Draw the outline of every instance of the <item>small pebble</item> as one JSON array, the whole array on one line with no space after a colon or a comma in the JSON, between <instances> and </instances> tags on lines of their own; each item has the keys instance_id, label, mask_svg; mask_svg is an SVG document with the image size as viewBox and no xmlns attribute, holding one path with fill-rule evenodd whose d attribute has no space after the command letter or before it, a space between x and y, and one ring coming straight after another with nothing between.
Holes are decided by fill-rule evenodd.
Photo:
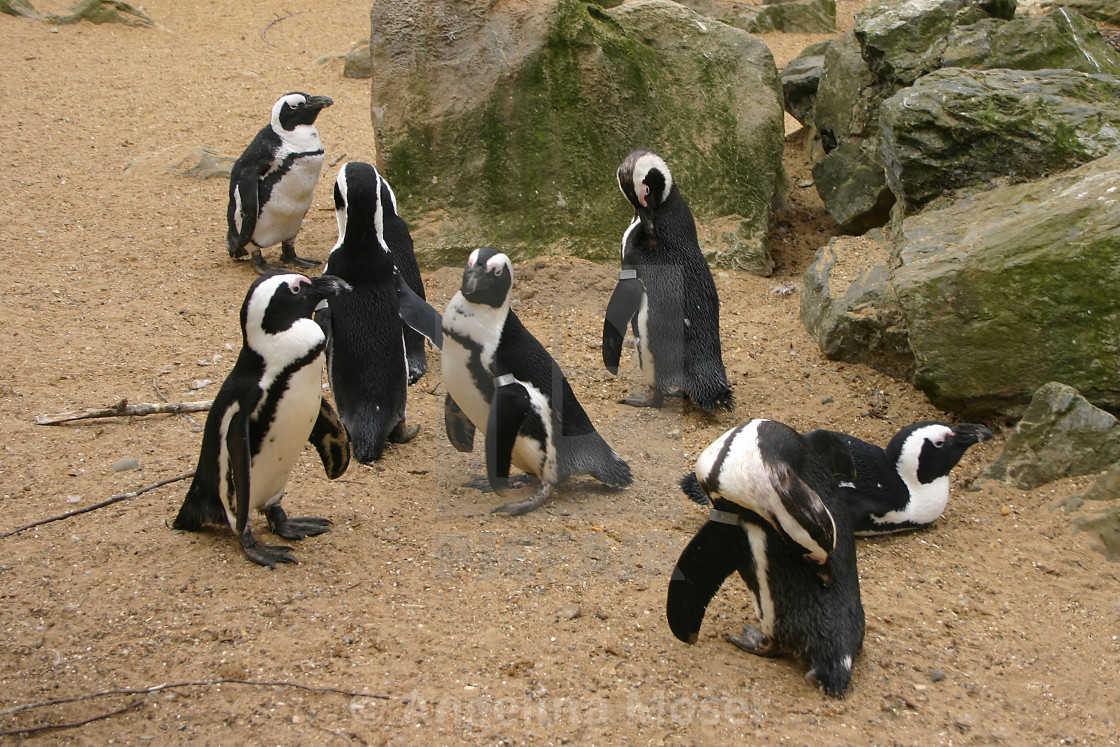
<instances>
[{"instance_id":1,"label":"small pebble","mask_svg":"<svg viewBox=\"0 0 1120 747\"><path fill-rule=\"evenodd\" d=\"M944 672L938 669L931 669L929 672L929 677L930 681L936 683L944 680L948 677Z\"/></svg>"},{"instance_id":2,"label":"small pebble","mask_svg":"<svg viewBox=\"0 0 1120 747\"><path fill-rule=\"evenodd\" d=\"M580 617L581 613L580 605L575 604L568 604L561 608L559 615L561 619L571 620Z\"/></svg>"},{"instance_id":3,"label":"small pebble","mask_svg":"<svg viewBox=\"0 0 1120 747\"><path fill-rule=\"evenodd\" d=\"M78 495L70 495L66 498L68 503L73 504L80 502L82 500L82 496Z\"/></svg>"},{"instance_id":4,"label":"small pebble","mask_svg":"<svg viewBox=\"0 0 1120 747\"><path fill-rule=\"evenodd\" d=\"M119 472L135 470L140 470L140 463L134 458L125 458L114 463L111 467L113 472Z\"/></svg>"},{"instance_id":5,"label":"small pebble","mask_svg":"<svg viewBox=\"0 0 1120 747\"><path fill-rule=\"evenodd\" d=\"M1011 514L1013 509L1007 505L1003 505L1000 510L1001 515L1006 516Z\"/></svg>"},{"instance_id":6,"label":"small pebble","mask_svg":"<svg viewBox=\"0 0 1120 747\"><path fill-rule=\"evenodd\" d=\"M192 382L190 386L191 390L199 390L204 388L208 386L214 382L208 379L200 379Z\"/></svg>"}]
</instances>

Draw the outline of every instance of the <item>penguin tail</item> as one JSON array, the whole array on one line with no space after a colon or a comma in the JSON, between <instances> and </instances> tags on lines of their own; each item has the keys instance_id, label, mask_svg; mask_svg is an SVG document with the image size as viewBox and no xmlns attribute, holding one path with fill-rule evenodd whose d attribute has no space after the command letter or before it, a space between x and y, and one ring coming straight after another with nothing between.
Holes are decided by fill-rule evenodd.
<instances>
[{"instance_id":1,"label":"penguin tail","mask_svg":"<svg viewBox=\"0 0 1120 747\"><path fill-rule=\"evenodd\" d=\"M694 471L687 475L680 480L679 485L686 496L691 500L701 506L711 506L711 500L700 484Z\"/></svg>"},{"instance_id":2,"label":"penguin tail","mask_svg":"<svg viewBox=\"0 0 1120 747\"><path fill-rule=\"evenodd\" d=\"M198 531L206 524L224 523L226 519L219 500L204 489L196 478L192 483L176 518L172 524L171 529L189 531Z\"/></svg>"},{"instance_id":3,"label":"penguin tail","mask_svg":"<svg viewBox=\"0 0 1120 747\"><path fill-rule=\"evenodd\" d=\"M813 668L806 673L806 680L816 684L825 694L838 699L842 699L851 679L853 659L849 656L845 656L838 659L830 659L826 661L813 661Z\"/></svg>"},{"instance_id":4,"label":"penguin tail","mask_svg":"<svg viewBox=\"0 0 1120 747\"><path fill-rule=\"evenodd\" d=\"M706 382L702 385L689 392L689 397L696 406L709 413L716 413L722 411L730 411L734 409L735 402L733 393L724 381L716 381L714 382Z\"/></svg>"},{"instance_id":5,"label":"penguin tail","mask_svg":"<svg viewBox=\"0 0 1120 747\"><path fill-rule=\"evenodd\" d=\"M633 484L632 472L628 464L612 450L604 463L591 471L592 476L610 487L621 488Z\"/></svg>"}]
</instances>

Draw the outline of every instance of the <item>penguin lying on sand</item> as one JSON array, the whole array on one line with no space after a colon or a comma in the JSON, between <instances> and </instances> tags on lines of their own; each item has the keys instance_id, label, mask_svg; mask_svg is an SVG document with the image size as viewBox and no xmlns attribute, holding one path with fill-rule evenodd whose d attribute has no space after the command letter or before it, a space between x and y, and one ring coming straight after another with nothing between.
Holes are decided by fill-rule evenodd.
<instances>
[{"instance_id":1,"label":"penguin lying on sand","mask_svg":"<svg viewBox=\"0 0 1120 747\"><path fill-rule=\"evenodd\" d=\"M485 432L487 472L490 485L499 493L507 487L510 464L540 478L542 485L535 495L522 501L503 504L493 510L519 516L546 503L556 484L576 474L590 474L612 488L632 484L631 469L598 434L555 361L511 311L512 266L507 256L489 248L474 250L466 266L460 291L450 300L443 317L442 378L448 393L444 408L448 438L459 451L471 452L476 426Z\"/></svg>"},{"instance_id":2,"label":"penguin lying on sand","mask_svg":"<svg viewBox=\"0 0 1120 747\"><path fill-rule=\"evenodd\" d=\"M727 635L728 640L748 652L768 657L791 653L810 666L806 678L831 696L842 697L849 683L854 660L862 648L865 620L860 595L854 537L837 488L838 475L850 480L853 470L851 459L841 441L824 432L803 436L780 424L762 420L770 425L756 429L754 438L722 438L719 457L706 479L718 478L721 494L709 494L696 473L684 477L680 486L693 501L714 505L708 520L684 549L673 571L667 597L667 618L673 634L684 643L695 643L709 603L729 575L737 570L751 592L760 627L745 625L740 636ZM819 565L804 556L804 549L774 528L772 521L747 507L758 503L751 484L768 484L767 473L783 473L800 479L834 518L834 545L829 557L832 578L822 584ZM783 506L791 515L799 512L792 502L805 497L804 492L786 497Z\"/></svg>"},{"instance_id":3,"label":"penguin lying on sand","mask_svg":"<svg viewBox=\"0 0 1120 747\"><path fill-rule=\"evenodd\" d=\"M312 200L324 159L323 146L314 123L320 111L334 103L329 97L293 92L280 97L273 106L270 125L261 129L232 167L229 190L227 248L232 258L244 257L251 250L256 271L261 274L275 269L264 261L261 250L277 243L282 243L282 262L305 268L319 266L319 261L296 256L293 243Z\"/></svg>"},{"instance_id":4,"label":"penguin lying on sand","mask_svg":"<svg viewBox=\"0 0 1120 747\"><path fill-rule=\"evenodd\" d=\"M297 563L289 546L262 545L251 533L248 522L250 510L264 512L271 530L283 538L297 540L329 531L330 520L316 517L289 518L280 505L290 471L309 440L318 450L328 477L334 479L344 474L349 462L348 436L328 402L321 397L325 337L311 315L322 300L350 290L344 282L328 275L312 280L299 274L279 274L262 277L250 287L240 312L244 343L236 363L217 394L206 421L196 473L172 528L196 532L205 524L227 522L239 540L248 559L274 569L276 562Z\"/></svg>"},{"instance_id":5,"label":"penguin lying on sand","mask_svg":"<svg viewBox=\"0 0 1120 747\"><path fill-rule=\"evenodd\" d=\"M328 375L339 414L348 431L356 459L365 465L380 460L386 441L403 444L414 438L420 428L408 426L406 419L407 388L411 374L405 334L412 327L429 338L438 347L442 342L440 314L413 291L397 264L402 255L417 267L410 247L400 246L400 256L390 251L384 236L385 216L392 208L383 198L392 194L376 169L368 163L346 163L338 172L334 193L339 239L329 256L325 272L345 280L353 290L328 302L315 317L328 334L327 353ZM425 356L421 337L420 356Z\"/></svg>"},{"instance_id":6,"label":"penguin lying on sand","mask_svg":"<svg viewBox=\"0 0 1120 747\"><path fill-rule=\"evenodd\" d=\"M922 421L903 428L893 437L885 450L847 434L835 433L850 449L856 468L856 479L849 483L842 483L840 491L851 516L856 535L866 536L898 532L927 526L937 520L945 510L950 492L949 475L971 445L991 439L993 434L986 426L975 424L952 425L934 421Z\"/></svg>"},{"instance_id":7,"label":"penguin lying on sand","mask_svg":"<svg viewBox=\"0 0 1120 747\"><path fill-rule=\"evenodd\" d=\"M638 406L661 407L665 395L684 394L705 411L730 410L734 403L722 359L719 331L719 302L713 278L698 242L694 219L663 159L648 150L630 152L616 172L621 191L635 209L635 216L623 236L620 280L607 307L603 331L603 361L608 370L616 374L627 324L631 324L636 338L640 367L651 389L645 394L626 397L622 403Z\"/></svg>"}]
</instances>

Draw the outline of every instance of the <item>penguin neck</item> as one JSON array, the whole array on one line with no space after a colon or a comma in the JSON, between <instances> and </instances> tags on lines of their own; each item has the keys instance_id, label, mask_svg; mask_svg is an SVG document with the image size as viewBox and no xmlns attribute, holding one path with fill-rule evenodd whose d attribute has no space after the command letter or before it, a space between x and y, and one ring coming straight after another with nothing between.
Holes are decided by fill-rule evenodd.
<instances>
[{"instance_id":1,"label":"penguin neck","mask_svg":"<svg viewBox=\"0 0 1120 747\"><path fill-rule=\"evenodd\" d=\"M908 490L909 500L902 511L891 512L891 516L918 524L927 524L937 519L944 511L948 501L950 490L949 475L944 475L924 484L918 479L918 455L904 448L896 464L898 474Z\"/></svg>"},{"instance_id":2,"label":"penguin neck","mask_svg":"<svg viewBox=\"0 0 1120 747\"><path fill-rule=\"evenodd\" d=\"M312 152L322 150L322 143L318 132L314 125L297 125L291 130L286 130L278 125L275 121L273 126L280 138L292 152Z\"/></svg>"},{"instance_id":3,"label":"penguin neck","mask_svg":"<svg viewBox=\"0 0 1120 747\"><path fill-rule=\"evenodd\" d=\"M451 299L444 317L444 326L451 331L465 336L483 346L498 346L510 308L510 303L508 295L502 306L496 307L469 302L460 291Z\"/></svg>"},{"instance_id":4,"label":"penguin neck","mask_svg":"<svg viewBox=\"0 0 1120 747\"><path fill-rule=\"evenodd\" d=\"M261 356L267 369L282 368L309 355L317 349L321 352L325 343L325 336L319 325L310 318L300 318L285 330L275 333L268 333L259 328L252 328L246 333L245 346Z\"/></svg>"}]
</instances>

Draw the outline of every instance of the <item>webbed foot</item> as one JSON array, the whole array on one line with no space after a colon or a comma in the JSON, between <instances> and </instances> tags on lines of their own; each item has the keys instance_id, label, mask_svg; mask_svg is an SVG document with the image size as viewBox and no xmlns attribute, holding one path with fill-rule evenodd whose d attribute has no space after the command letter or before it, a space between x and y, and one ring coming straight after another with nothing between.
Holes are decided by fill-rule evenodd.
<instances>
[{"instance_id":1,"label":"webbed foot","mask_svg":"<svg viewBox=\"0 0 1120 747\"><path fill-rule=\"evenodd\" d=\"M749 625L745 625L739 637L729 634L725 636L727 640L743 650L756 655L767 657L774 657L781 653L779 647L775 645L774 641L764 634L761 630Z\"/></svg>"},{"instance_id":2,"label":"webbed foot","mask_svg":"<svg viewBox=\"0 0 1120 747\"><path fill-rule=\"evenodd\" d=\"M332 523L329 519L311 516L301 517L288 517L282 507L277 504L266 509L266 517L270 530L279 536L292 540L301 540L310 536L314 536L328 532Z\"/></svg>"},{"instance_id":3,"label":"webbed foot","mask_svg":"<svg viewBox=\"0 0 1120 747\"><path fill-rule=\"evenodd\" d=\"M516 489L538 485L540 479L524 474L518 474L508 478L507 488ZM485 493L494 492L486 476L480 476L463 483L463 487L467 487L475 489Z\"/></svg>"},{"instance_id":4,"label":"webbed foot","mask_svg":"<svg viewBox=\"0 0 1120 747\"><path fill-rule=\"evenodd\" d=\"M554 490L554 486L548 483L542 483L540 489L530 497L520 501L506 503L492 509L491 513L505 513L510 516L519 516L534 510L542 506L548 499Z\"/></svg>"},{"instance_id":5,"label":"webbed foot","mask_svg":"<svg viewBox=\"0 0 1120 747\"><path fill-rule=\"evenodd\" d=\"M388 442L399 444L407 443L416 437L420 429L418 425L410 427L407 425L406 421L402 420L390 431L386 438Z\"/></svg>"},{"instance_id":6,"label":"webbed foot","mask_svg":"<svg viewBox=\"0 0 1120 747\"><path fill-rule=\"evenodd\" d=\"M662 408L664 401L664 397L660 390L651 387L646 393L632 393L620 400L619 403L637 407Z\"/></svg>"},{"instance_id":7,"label":"webbed foot","mask_svg":"<svg viewBox=\"0 0 1120 747\"><path fill-rule=\"evenodd\" d=\"M297 564L297 560L291 553L293 548L289 546L277 545L267 545L260 542L252 535L247 525L240 538L240 542L246 556L255 563L273 569L278 562Z\"/></svg>"},{"instance_id":8,"label":"webbed foot","mask_svg":"<svg viewBox=\"0 0 1120 747\"><path fill-rule=\"evenodd\" d=\"M282 255L281 259L283 263L304 268L315 268L323 263L319 260L299 257L296 255L293 242L282 242Z\"/></svg>"}]
</instances>

